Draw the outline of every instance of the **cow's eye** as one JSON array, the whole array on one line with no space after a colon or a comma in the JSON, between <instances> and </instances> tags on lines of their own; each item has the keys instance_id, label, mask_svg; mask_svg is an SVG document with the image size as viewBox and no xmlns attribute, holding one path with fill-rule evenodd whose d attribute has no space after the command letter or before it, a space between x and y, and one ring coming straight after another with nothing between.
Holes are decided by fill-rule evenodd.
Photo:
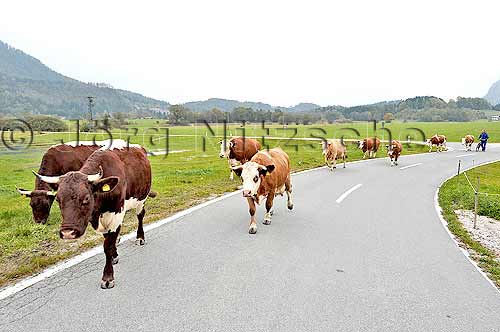
<instances>
[{"instance_id":1,"label":"cow's eye","mask_svg":"<svg viewBox=\"0 0 500 332\"><path fill-rule=\"evenodd\" d=\"M89 196L87 196L83 199L82 204L88 204L90 199Z\"/></svg>"},{"instance_id":2,"label":"cow's eye","mask_svg":"<svg viewBox=\"0 0 500 332\"><path fill-rule=\"evenodd\" d=\"M259 180L258 176L255 176L253 179L253 180L255 183L258 182L258 178Z\"/></svg>"}]
</instances>

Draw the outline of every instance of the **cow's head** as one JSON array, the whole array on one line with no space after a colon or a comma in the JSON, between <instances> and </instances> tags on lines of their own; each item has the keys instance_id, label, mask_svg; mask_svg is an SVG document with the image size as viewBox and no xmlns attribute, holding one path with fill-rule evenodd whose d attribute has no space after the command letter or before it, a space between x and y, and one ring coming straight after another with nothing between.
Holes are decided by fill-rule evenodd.
<instances>
[{"instance_id":1,"label":"cow's head","mask_svg":"<svg viewBox=\"0 0 500 332\"><path fill-rule=\"evenodd\" d=\"M220 150L219 157L222 158L228 158L230 153L230 149L233 147L235 143L233 141L224 139L220 141L219 142L220 146Z\"/></svg>"},{"instance_id":2,"label":"cow's head","mask_svg":"<svg viewBox=\"0 0 500 332\"><path fill-rule=\"evenodd\" d=\"M78 238L84 234L87 226L91 219L95 206L95 201L98 195L104 195L112 193L115 189L119 181L119 177L110 177L102 179L102 169L98 174L88 175L78 171L69 172L62 176L56 176L52 177L37 175L42 181L50 183L58 183L58 189L56 199L60 206L62 217L62 221L59 234L62 239L74 239Z\"/></svg>"},{"instance_id":3,"label":"cow's head","mask_svg":"<svg viewBox=\"0 0 500 332\"><path fill-rule=\"evenodd\" d=\"M45 224L49 216L51 206L54 200L56 193L52 191L42 190L36 190L30 191L18 188L17 187L17 191L23 196L30 198L30 205L32 209L33 218L36 223L40 223Z\"/></svg>"},{"instance_id":4,"label":"cow's head","mask_svg":"<svg viewBox=\"0 0 500 332\"><path fill-rule=\"evenodd\" d=\"M237 175L241 177L243 184L243 197L252 197L256 196L257 192L264 177L274 171L275 167L273 164L264 166L255 162L248 162L243 165L231 168Z\"/></svg>"},{"instance_id":5,"label":"cow's head","mask_svg":"<svg viewBox=\"0 0 500 332\"><path fill-rule=\"evenodd\" d=\"M363 149L366 144L366 140L358 140L357 144L359 149Z\"/></svg>"},{"instance_id":6,"label":"cow's head","mask_svg":"<svg viewBox=\"0 0 500 332\"><path fill-rule=\"evenodd\" d=\"M320 143L319 143L322 147L322 153L325 154L327 153L328 147L332 145L332 143L326 140L324 140Z\"/></svg>"}]
</instances>

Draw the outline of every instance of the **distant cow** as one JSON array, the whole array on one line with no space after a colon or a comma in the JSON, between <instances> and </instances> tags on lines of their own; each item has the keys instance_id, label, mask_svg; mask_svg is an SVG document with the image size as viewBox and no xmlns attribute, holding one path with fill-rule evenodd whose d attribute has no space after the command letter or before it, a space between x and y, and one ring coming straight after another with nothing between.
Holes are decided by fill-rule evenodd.
<instances>
[{"instance_id":1,"label":"distant cow","mask_svg":"<svg viewBox=\"0 0 500 332\"><path fill-rule=\"evenodd\" d=\"M257 140L249 138L240 137L236 137L228 140L225 139L220 141L220 152L219 154L220 158L228 158L228 161L230 169L230 178L232 181L234 177L232 167L237 166L243 164L248 161L261 149L261 145Z\"/></svg>"},{"instance_id":2,"label":"distant cow","mask_svg":"<svg viewBox=\"0 0 500 332\"><path fill-rule=\"evenodd\" d=\"M388 155L390 159L391 163L391 166L396 165L398 165L398 159L402 152L402 145L400 141L396 140L392 140L391 144L386 146L388 149Z\"/></svg>"},{"instance_id":3,"label":"distant cow","mask_svg":"<svg viewBox=\"0 0 500 332\"><path fill-rule=\"evenodd\" d=\"M435 147L436 145L436 151L439 152L444 151L442 150L447 150L446 144L447 140L446 141L446 136L442 135L438 135L436 134L427 140L427 144L430 148L429 152L431 152L434 145Z\"/></svg>"},{"instance_id":4,"label":"distant cow","mask_svg":"<svg viewBox=\"0 0 500 332\"><path fill-rule=\"evenodd\" d=\"M135 209L138 220L137 239L136 244L144 245L143 219L145 214L144 204L148 196L155 197L151 191L151 167L145 151L142 147L135 145L129 147L117 146L110 149L96 150L85 162L80 171L72 171L60 176L44 176L35 173L39 179L49 184L58 184L58 189L56 197L61 209L62 219L59 232L62 239L75 239L81 237L90 223L95 230L104 235L104 251L106 258L106 262L102 278L101 288L114 288L114 281L113 264L118 262L116 243L126 211Z\"/></svg>"},{"instance_id":5,"label":"distant cow","mask_svg":"<svg viewBox=\"0 0 500 332\"><path fill-rule=\"evenodd\" d=\"M288 209L292 210L293 206L291 194L292 193L290 160L288 156L281 148L275 148L268 151L261 151L254 155L250 161L242 165L233 168L236 174L242 178L243 184L243 196L247 198L251 218L249 228L249 233L254 235L257 231L257 226L255 218L256 204L260 204L263 199L266 198L266 212L263 223L267 225L271 224L273 202L275 195L282 195L285 191L288 197L287 204Z\"/></svg>"},{"instance_id":6,"label":"distant cow","mask_svg":"<svg viewBox=\"0 0 500 332\"><path fill-rule=\"evenodd\" d=\"M375 158L380 145L380 139L376 138L365 138L364 140L360 141L358 141L358 148L362 150L364 154L362 159L366 159L367 153L369 158Z\"/></svg>"},{"instance_id":7,"label":"distant cow","mask_svg":"<svg viewBox=\"0 0 500 332\"><path fill-rule=\"evenodd\" d=\"M474 142L475 138L473 135L467 135L463 138L462 139L462 144L465 146L465 150L468 151L472 151L472 146Z\"/></svg>"},{"instance_id":8,"label":"distant cow","mask_svg":"<svg viewBox=\"0 0 500 332\"><path fill-rule=\"evenodd\" d=\"M341 141L337 140L326 141L326 140L321 143L322 145L322 153L324 157L326 165L333 171L336 167L337 159L342 159L344 169L346 166L346 162L347 154L346 147Z\"/></svg>"},{"instance_id":9,"label":"distant cow","mask_svg":"<svg viewBox=\"0 0 500 332\"><path fill-rule=\"evenodd\" d=\"M75 171L80 169L88 157L96 150L107 145L108 141L100 141L96 142L69 142L65 144L60 144L50 147L43 156L38 172L38 174L48 176L57 176L62 175L70 171ZM40 180L39 178L35 178L35 186L34 190L17 189L20 194L30 198L30 205L32 209L34 222L45 224L49 216L51 207L55 197L55 191L57 191L57 184L49 184Z\"/></svg>"}]
</instances>

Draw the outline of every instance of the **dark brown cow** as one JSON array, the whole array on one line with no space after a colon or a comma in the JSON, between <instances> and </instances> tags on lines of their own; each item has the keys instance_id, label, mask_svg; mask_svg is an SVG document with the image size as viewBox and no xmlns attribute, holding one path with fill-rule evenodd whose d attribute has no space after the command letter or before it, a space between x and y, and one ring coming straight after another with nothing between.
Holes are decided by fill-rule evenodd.
<instances>
[{"instance_id":1,"label":"dark brown cow","mask_svg":"<svg viewBox=\"0 0 500 332\"><path fill-rule=\"evenodd\" d=\"M427 144L430 148L429 152L433 151L432 150L433 146L436 146L436 151L439 152L444 151L442 150L447 150L446 144L447 140L446 141L446 136L442 135L438 135L436 134L429 139L427 140Z\"/></svg>"},{"instance_id":2,"label":"dark brown cow","mask_svg":"<svg viewBox=\"0 0 500 332\"><path fill-rule=\"evenodd\" d=\"M475 138L473 135L466 135L462 140L462 144L466 145L465 146L465 150L468 151L472 151L472 146L474 142Z\"/></svg>"},{"instance_id":3,"label":"dark brown cow","mask_svg":"<svg viewBox=\"0 0 500 332\"><path fill-rule=\"evenodd\" d=\"M358 148L362 150L364 154L362 159L366 159L367 153L369 158L375 158L380 145L380 139L378 138L365 138L364 140L360 141L358 141Z\"/></svg>"},{"instance_id":4,"label":"dark brown cow","mask_svg":"<svg viewBox=\"0 0 500 332\"><path fill-rule=\"evenodd\" d=\"M398 159L402 152L402 145L400 141L396 140L392 140L391 144L386 146L388 149L388 155L390 159L391 163L391 166L396 165L398 165Z\"/></svg>"},{"instance_id":5,"label":"dark brown cow","mask_svg":"<svg viewBox=\"0 0 500 332\"><path fill-rule=\"evenodd\" d=\"M251 159L261 148L261 144L257 140L249 138L240 137L236 137L229 140L224 140L226 139L220 141L220 152L219 154L220 158L228 158L229 167L231 168L230 174L230 178L232 181L234 177L232 167L237 166L243 164Z\"/></svg>"},{"instance_id":6,"label":"dark brown cow","mask_svg":"<svg viewBox=\"0 0 500 332\"><path fill-rule=\"evenodd\" d=\"M114 284L113 264L118 261L116 242L126 210L135 209L138 220L137 239L136 244L144 245L143 219L145 214L144 204L151 190L151 167L144 148L132 144L129 148L118 146L114 148L103 150L98 150L89 157L79 171L71 171L62 176L53 177L37 175L41 180L51 184L59 184L56 199L59 203L62 215L62 222L60 228L60 238L65 239L76 239L83 235L89 222L97 232L103 233L104 238L104 249L106 261L101 284L101 288L112 288Z\"/></svg>"},{"instance_id":7,"label":"dark brown cow","mask_svg":"<svg viewBox=\"0 0 500 332\"><path fill-rule=\"evenodd\" d=\"M94 145L76 145L71 143L56 145L49 148L42 158L38 173L47 176L59 176L71 171L79 170L87 159L93 152L102 147L99 141ZM37 177L35 180L35 188L33 191L17 188L18 192L22 195L30 198L30 205L32 210L34 222L45 224L49 216L51 207L55 197L55 191L57 191L57 184L49 184L42 181Z\"/></svg>"},{"instance_id":8,"label":"dark brown cow","mask_svg":"<svg viewBox=\"0 0 500 332\"><path fill-rule=\"evenodd\" d=\"M263 223L267 225L271 224L273 202L275 195L282 195L285 191L287 194L287 205L288 209L293 210L293 205L291 196L292 190L290 168L290 163L288 155L281 148L275 148L268 151L261 151L254 155L250 161L242 165L233 168L236 174L242 178L243 184L243 196L246 197L249 205L250 220L249 233L254 235L257 231L257 227L255 218L256 204L260 204L263 199L266 198L266 212Z\"/></svg>"}]
</instances>

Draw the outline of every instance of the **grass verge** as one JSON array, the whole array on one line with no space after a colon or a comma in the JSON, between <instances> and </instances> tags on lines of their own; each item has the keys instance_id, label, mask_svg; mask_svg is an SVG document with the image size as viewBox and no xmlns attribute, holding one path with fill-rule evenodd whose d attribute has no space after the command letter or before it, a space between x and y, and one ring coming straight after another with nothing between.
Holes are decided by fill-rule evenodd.
<instances>
[{"instance_id":1,"label":"grass verge","mask_svg":"<svg viewBox=\"0 0 500 332\"><path fill-rule=\"evenodd\" d=\"M500 259L490 250L482 245L478 241L474 240L458 219L454 211L460 209L473 210L474 206L474 194L464 175L462 174L449 179L440 187L438 198L444 219L447 221L449 230L458 238L462 245L470 252L472 257L498 287L500 287ZM480 182L480 192L492 194L500 194L500 162L496 162L488 165L480 166L468 171L467 174L473 183L479 176ZM479 195L479 214L500 220L500 196L495 196Z\"/></svg>"}]
</instances>

